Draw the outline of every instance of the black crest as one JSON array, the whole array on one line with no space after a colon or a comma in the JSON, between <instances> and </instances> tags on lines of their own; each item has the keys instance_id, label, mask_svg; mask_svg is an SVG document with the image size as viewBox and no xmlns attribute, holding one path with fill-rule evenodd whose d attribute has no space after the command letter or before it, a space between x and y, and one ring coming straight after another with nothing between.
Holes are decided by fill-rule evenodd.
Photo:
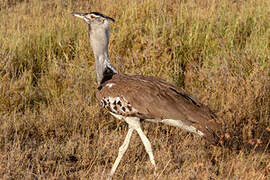
<instances>
[{"instance_id":1,"label":"black crest","mask_svg":"<svg viewBox=\"0 0 270 180\"><path fill-rule=\"evenodd\" d=\"M104 14L97 12L92 12L89 14L93 14L97 16L101 16L102 17L110 20L114 22L116 21L112 18L108 16L105 16Z\"/></svg>"}]
</instances>

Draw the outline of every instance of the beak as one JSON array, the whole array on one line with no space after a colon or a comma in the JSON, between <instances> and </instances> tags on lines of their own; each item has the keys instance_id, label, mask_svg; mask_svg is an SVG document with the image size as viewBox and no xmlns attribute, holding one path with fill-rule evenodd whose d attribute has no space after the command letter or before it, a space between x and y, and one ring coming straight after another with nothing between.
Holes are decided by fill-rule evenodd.
<instances>
[{"instance_id":1,"label":"beak","mask_svg":"<svg viewBox=\"0 0 270 180\"><path fill-rule=\"evenodd\" d=\"M77 17L84 19L86 17L83 17L87 14L86 13L72 12L72 16L73 14L76 18Z\"/></svg>"}]
</instances>

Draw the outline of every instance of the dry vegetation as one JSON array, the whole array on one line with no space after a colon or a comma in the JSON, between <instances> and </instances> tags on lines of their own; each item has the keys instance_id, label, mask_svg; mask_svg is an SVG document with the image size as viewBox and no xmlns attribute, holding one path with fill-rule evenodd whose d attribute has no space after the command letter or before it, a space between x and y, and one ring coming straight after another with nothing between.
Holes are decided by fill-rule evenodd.
<instances>
[{"instance_id":1,"label":"dry vegetation","mask_svg":"<svg viewBox=\"0 0 270 180\"><path fill-rule=\"evenodd\" d=\"M230 141L223 147L214 147L198 137L176 128L159 124L143 123L144 130L152 143L157 164L159 179L265 179L270 178L270 56L270 0L224 1L220 0L196 1L166 0L129 1L96 0L90 1L54 0L2 0L0 4L0 173L0 179L104 179L111 167L127 131L127 125L123 122L117 121L106 112L100 109L95 99L96 79L93 55L89 43L86 25L69 14L73 11L99 11L116 19L112 27L110 48L111 60L121 72L143 74L158 76L181 87L215 110L225 131L230 133ZM154 179L153 170L143 146L138 136L134 136L130 147L115 175L115 179Z\"/></svg>"}]
</instances>

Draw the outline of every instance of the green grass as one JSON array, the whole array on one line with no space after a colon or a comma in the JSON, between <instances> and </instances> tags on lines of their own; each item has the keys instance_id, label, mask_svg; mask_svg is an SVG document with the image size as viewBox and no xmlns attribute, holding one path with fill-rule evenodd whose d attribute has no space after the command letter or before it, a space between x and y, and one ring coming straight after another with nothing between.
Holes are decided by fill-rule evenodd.
<instances>
[{"instance_id":1,"label":"green grass","mask_svg":"<svg viewBox=\"0 0 270 180\"><path fill-rule=\"evenodd\" d=\"M0 3L0 156L0 179L7 179L105 179L117 155L118 149L122 142L127 131L127 123L116 120L98 106L95 96L97 86L93 54L89 42L86 24L71 15L71 11L98 11L115 18L116 22L111 25L110 56L117 69L123 73L151 75L160 77L183 88L189 93L195 96L214 110L220 118L223 130L231 134L227 147L213 147L198 137L176 128L160 124L143 123L144 131L152 142L155 158L157 162L159 179L266 179L270 177L270 59L270 0L226 1L219 0L195 1L156 1L152 0L142 1L63 1L5 0ZM139 137L134 135L129 149L116 172L115 179L154 179L153 169Z\"/></svg>"}]
</instances>

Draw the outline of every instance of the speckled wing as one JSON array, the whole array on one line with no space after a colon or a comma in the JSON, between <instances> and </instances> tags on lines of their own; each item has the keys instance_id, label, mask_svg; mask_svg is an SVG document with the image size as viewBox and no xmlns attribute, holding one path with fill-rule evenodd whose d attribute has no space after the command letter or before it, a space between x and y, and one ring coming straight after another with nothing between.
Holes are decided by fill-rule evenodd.
<instances>
[{"instance_id":1,"label":"speckled wing","mask_svg":"<svg viewBox=\"0 0 270 180\"><path fill-rule=\"evenodd\" d=\"M193 126L203 132L208 140L214 141L215 132L220 130L220 126L216 121L216 116L208 107L200 103L199 101L185 93L180 89L158 78L141 76L137 75L132 76L126 75L116 74L109 80L105 82L97 93L97 98L106 109L113 113L125 116L135 116L144 119L150 119L157 120L168 119L179 120L188 126Z\"/></svg>"}]
</instances>

